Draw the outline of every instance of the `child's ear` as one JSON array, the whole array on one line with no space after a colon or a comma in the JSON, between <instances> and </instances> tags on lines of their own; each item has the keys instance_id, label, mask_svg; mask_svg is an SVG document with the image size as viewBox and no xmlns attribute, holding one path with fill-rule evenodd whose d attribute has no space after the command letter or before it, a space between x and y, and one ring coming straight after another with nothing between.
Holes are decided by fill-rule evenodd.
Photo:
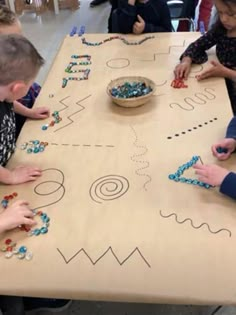
<instances>
[{"instance_id":1,"label":"child's ear","mask_svg":"<svg viewBox=\"0 0 236 315\"><path fill-rule=\"evenodd\" d=\"M11 93L18 94L19 92L20 91L25 88L26 84L22 81L15 81L17 82L13 82L10 86L10 89Z\"/></svg>"}]
</instances>

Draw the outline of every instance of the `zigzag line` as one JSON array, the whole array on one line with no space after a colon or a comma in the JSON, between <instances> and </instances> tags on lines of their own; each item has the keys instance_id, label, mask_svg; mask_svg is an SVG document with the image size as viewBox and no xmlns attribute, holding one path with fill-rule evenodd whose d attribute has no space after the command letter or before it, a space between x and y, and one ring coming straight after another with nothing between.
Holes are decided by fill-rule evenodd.
<instances>
[{"instance_id":1,"label":"zigzag line","mask_svg":"<svg viewBox=\"0 0 236 315\"><path fill-rule=\"evenodd\" d=\"M135 129L131 126L130 127L133 132L135 137L134 146L139 149L144 149L144 151L143 152L139 154L133 154L135 155L131 156L131 160L136 163L139 163L144 164L146 165L136 170L135 173L139 176L144 176L148 178L146 182L144 183L143 188L147 191L146 185L152 181L152 179L150 175L145 173L142 173L140 172L146 169L150 166L150 163L147 161L141 161L136 159L144 155L148 152L148 150L146 146L137 145L138 139Z\"/></svg>"},{"instance_id":2,"label":"zigzag line","mask_svg":"<svg viewBox=\"0 0 236 315\"><path fill-rule=\"evenodd\" d=\"M72 116L76 114L85 109L85 107L78 103L81 102L85 100L91 96L91 94L89 95L82 99L77 102L76 101L76 105L77 105L81 107L82 108L78 110L65 118L69 119L67 120L69 120L71 121L67 124L55 130L54 132L56 132L64 128L69 126L70 125L75 121L71 119Z\"/></svg>"},{"instance_id":3,"label":"zigzag line","mask_svg":"<svg viewBox=\"0 0 236 315\"><path fill-rule=\"evenodd\" d=\"M167 55L171 53L171 49L174 48L179 47L177 48L181 47L185 47L185 43L186 41L184 40L182 45L172 45L168 47L168 52L160 53L154 53L153 58L154 59L149 60L151 59L140 60L143 61L156 61L156 56L159 55Z\"/></svg>"},{"instance_id":4,"label":"zigzag line","mask_svg":"<svg viewBox=\"0 0 236 315\"><path fill-rule=\"evenodd\" d=\"M58 247L57 250L62 257L66 264L68 264L78 255L82 252L88 258L92 265L96 265L108 252L112 252L111 253L119 264L121 267L135 252L139 252L138 253L143 260L146 265L150 268L151 268L150 264L149 264L140 251L138 247L137 247L122 261L119 260L119 259L113 250L111 246L109 246L107 250L100 256L95 260L92 259L84 249L85 248L82 248L78 251L70 258L69 257L68 261Z\"/></svg>"},{"instance_id":5,"label":"zigzag line","mask_svg":"<svg viewBox=\"0 0 236 315\"><path fill-rule=\"evenodd\" d=\"M168 215L163 215L160 209L160 215L164 218L168 218L172 216L173 216L175 217L175 221L179 224L183 224L188 221L190 221L191 226L195 229L199 229L205 225L208 229L210 233L215 234L225 231L229 233L229 237L231 237L231 233L232 234L230 230L223 228L216 231L212 231L208 223L202 223L198 226L195 226L193 223L192 219L188 218L187 218L182 221L178 221L178 218L176 213L172 213Z\"/></svg>"},{"instance_id":6,"label":"zigzag line","mask_svg":"<svg viewBox=\"0 0 236 315\"><path fill-rule=\"evenodd\" d=\"M64 106L66 107L60 110L57 111L60 112L67 109L69 106L62 102L64 101L64 100L70 97L71 96L68 96L59 101L63 106Z\"/></svg>"}]
</instances>

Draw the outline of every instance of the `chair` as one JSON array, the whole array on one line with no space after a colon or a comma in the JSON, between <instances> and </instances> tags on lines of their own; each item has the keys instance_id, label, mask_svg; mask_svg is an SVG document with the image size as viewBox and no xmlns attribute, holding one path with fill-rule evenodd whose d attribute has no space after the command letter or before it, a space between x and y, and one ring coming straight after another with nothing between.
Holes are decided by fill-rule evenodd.
<instances>
[{"instance_id":1,"label":"chair","mask_svg":"<svg viewBox=\"0 0 236 315\"><path fill-rule=\"evenodd\" d=\"M190 10L192 11L193 9L193 4L188 0L171 0L167 1L168 8L169 7L172 25L172 30L175 31L175 29L173 25L173 22L176 21L181 22L179 21L184 21L188 22L189 27L189 31L195 31L195 24L193 18L189 15L191 15ZM189 7L190 5L190 9Z\"/></svg>"}]
</instances>

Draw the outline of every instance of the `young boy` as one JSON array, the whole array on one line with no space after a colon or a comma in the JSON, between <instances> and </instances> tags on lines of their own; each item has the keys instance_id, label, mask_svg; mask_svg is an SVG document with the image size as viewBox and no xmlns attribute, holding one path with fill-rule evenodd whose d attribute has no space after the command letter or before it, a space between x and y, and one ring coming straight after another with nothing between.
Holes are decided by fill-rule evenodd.
<instances>
[{"instance_id":1,"label":"young boy","mask_svg":"<svg viewBox=\"0 0 236 315\"><path fill-rule=\"evenodd\" d=\"M7 6L0 5L0 34L22 34L22 30L20 22L17 17L15 13L10 10ZM40 92L41 88L35 81L27 92L22 98L17 101L22 104L27 108L31 109L33 106L36 98ZM26 111L24 115L16 113L16 138L17 138L25 122L26 117L39 119L42 118L46 118L48 113L47 109L43 109L46 111L41 110L41 115L35 115L34 111Z\"/></svg>"},{"instance_id":2,"label":"young boy","mask_svg":"<svg viewBox=\"0 0 236 315\"><path fill-rule=\"evenodd\" d=\"M216 165L203 165L197 164L193 166L196 170L196 174L199 176L199 180L211 185L216 186L220 186L220 192L232 198L236 199L236 173L231 172L224 168ZM213 145L212 148L213 155L219 160L223 161L228 159L235 150L236 148L236 117L234 117L229 124L226 134L226 138Z\"/></svg>"},{"instance_id":3,"label":"young boy","mask_svg":"<svg viewBox=\"0 0 236 315\"><path fill-rule=\"evenodd\" d=\"M108 33L131 33L138 34L156 32L171 32L172 30L170 14L167 4L166 0L110 0L112 6L108 22Z\"/></svg>"},{"instance_id":4,"label":"young boy","mask_svg":"<svg viewBox=\"0 0 236 315\"><path fill-rule=\"evenodd\" d=\"M26 39L19 35L13 34L11 35L1 35L0 38L0 100L0 182L7 184L18 184L33 180L34 180L41 175L41 170L35 167L23 166L11 170L4 168L4 167L14 151L15 147L15 115L14 111L31 118L39 118L48 117L49 112L46 108L29 109L17 102L14 101L26 94L44 61L32 44Z\"/></svg>"}]
</instances>

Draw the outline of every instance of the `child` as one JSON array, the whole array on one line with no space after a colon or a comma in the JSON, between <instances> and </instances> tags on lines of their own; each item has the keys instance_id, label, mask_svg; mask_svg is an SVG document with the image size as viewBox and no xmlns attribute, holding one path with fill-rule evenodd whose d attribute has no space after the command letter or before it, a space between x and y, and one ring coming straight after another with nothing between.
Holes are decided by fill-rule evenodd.
<instances>
[{"instance_id":1,"label":"child","mask_svg":"<svg viewBox=\"0 0 236 315\"><path fill-rule=\"evenodd\" d=\"M212 28L205 34L193 43L189 45L180 58L181 60L180 64L176 66L174 73L176 79L187 79L189 74L192 63L200 64L206 62L208 58L206 52L210 48L216 45L216 54L219 60L220 61L212 61L210 68L202 72L197 78L198 81L211 77L223 77L225 78L233 113L236 114L236 88L235 84L236 74L235 68L236 64L236 0L215 0L215 6L219 16L218 20Z\"/></svg>"},{"instance_id":2,"label":"child","mask_svg":"<svg viewBox=\"0 0 236 315\"><path fill-rule=\"evenodd\" d=\"M32 44L26 39L19 35L14 34L10 35L0 35L0 71L1 75L0 80L0 182L7 184L18 184L34 180L41 175L41 170L35 167L23 166L11 170L4 168L4 167L14 151L15 147L15 111L20 114L33 118L41 118L48 117L49 110L45 108L29 109L19 103L14 101L26 94L44 61Z\"/></svg>"},{"instance_id":3,"label":"child","mask_svg":"<svg viewBox=\"0 0 236 315\"><path fill-rule=\"evenodd\" d=\"M20 22L17 17L15 13L10 10L7 6L1 5L0 6L0 34L22 34L22 31ZM28 108L32 108L36 98L40 92L41 88L38 84L34 82L30 88L27 94L25 95L19 100L18 101L22 104ZM26 119L25 116L26 116L29 117L27 114L24 116L20 115L21 114L16 114L16 138L17 138L24 124ZM41 117L37 117L40 118L46 118L43 116ZM32 117L33 118L38 118L36 117Z\"/></svg>"},{"instance_id":4,"label":"child","mask_svg":"<svg viewBox=\"0 0 236 315\"><path fill-rule=\"evenodd\" d=\"M109 24L108 29L109 33L131 33L138 34L156 32L171 32L172 30L170 14L167 4L166 0L111 0L112 7L108 23Z\"/></svg>"},{"instance_id":5,"label":"child","mask_svg":"<svg viewBox=\"0 0 236 315\"><path fill-rule=\"evenodd\" d=\"M231 172L226 169L216 165L203 165L197 164L193 166L196 170L196 174L199 175L199 180L211 185L216 186L220 186L220 192L232 198L236 199L236 173ZM216 144L212 146L212 150L213 154L217 159L222 161L227 160L236 149L236 116L231 121L227 129L226 138L220 141ZM221 149L219 152L219 148Z\"/></svg>"}]
</instances>

